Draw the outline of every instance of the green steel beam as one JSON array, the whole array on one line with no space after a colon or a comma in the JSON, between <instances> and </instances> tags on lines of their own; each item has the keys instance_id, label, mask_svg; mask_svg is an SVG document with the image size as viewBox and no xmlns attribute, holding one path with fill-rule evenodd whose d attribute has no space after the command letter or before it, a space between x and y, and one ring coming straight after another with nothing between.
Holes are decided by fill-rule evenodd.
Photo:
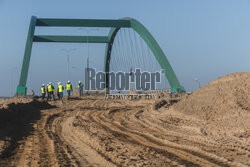
<instances>
[{"instance_id":1,"label":"green steel beam","mask_svg":"<svg viewBox=\"0 0 250 167\"><path fill-rule=\"evenodd\" d=\"M42 18L38 18L37 23L36 21L36 26L43 26L62 27L128 27L126 28L130 27L130 21L126 20L112 20L94 19L54 19Z\"/></svg>"},{"instance_id":2,"label":"green steel beam","mask_svg":"<svg viewBox=\"0 0 250 167\"><path fill-rule=\"evenodd\" d=\"M136 31L145 42L151 50L159 64L160 64L161 68L165 70L165 75L168 80L169 84L170 85L172 90L174 93L181 92L185 92L185 90L183 86L181 86L176 76L176 75L167 59L164 53L156 41L150 33L141 23L134 19L130 18L123 18L123 20L126 20L130 21L131 27L134 31ZM112 50L112 44L114 43L108 43L107 45L106 43L106 47L105 58L106 56L105 63L105 69L104 69L106 73L107 74L109 73L109 69L111 56L110 55L111 49L109 52L108 47L109 49L110 45ZM110 75L106 75L106 88L110 87L109 86L109 76ZM110 36L115 36L112 38L115 38L116 32L114 35L114 29L111 29L109 35ZM109 90L106 91L109 92Z\"/></svg>"},{"instance_id":3,"label":"green steel beam","mask_svg":"<svg viewBox=\"0 0 250 167\"><path fill-rule=\"evenodd\" d=\"M105 55L104 61L105 60L104 64L105 76L106 74L105 79L105 83L106 93L109 94L109 76L110 66L111 54L112 48L114 41L115 38L117 33L120 29L121 28L111 28L111 29L108 35L109 41L110 42L106 44Z\"/></svg>"},{"instance_id":4,"label":"green steel beam","mask_svg":"<svg viewBox=\"0 0 250 167\"><path fill-rule=\"evenodd\" d=\"M74 43L107 43L109 42L109 38L105 36L49 36L42 35L38 36L34 36L33 42L57 42Z\"/></svg>"},{"instance_id":5,"label":"green steel beam","mask_svg":"<svg viewBox=\"0 0 250 167\"><path fill-rule=\"evenodd\" d=\"M180 85L179 81L167 58L155 39L154 38L150 33L141 23L134 19L130 18L125 18L128 20L130 20L131 26L131 28L135 30L141 37L146 43L151 50L162 69L164 69L166 78L167 78L172 90L174 93L181 92L185 92L185 91L184 87Z\"/></svg>"},{"instance_id":6,"label":"green steel beam","mask_svg":"<svg viewBox=\"0 0 250 167\"><path fill-rule=\"evenodd\" d=\"M35 16L33 16L32 15L30 24L27 38L25 50L23 61L21 73L20 77L19 84L17 87L16 94L19 95L26 95L27 91L26 83L27 81L29 65L30 61L32 46L33 39L35 28L36 22L37 20Z\"/></svg>"}]
</instances>

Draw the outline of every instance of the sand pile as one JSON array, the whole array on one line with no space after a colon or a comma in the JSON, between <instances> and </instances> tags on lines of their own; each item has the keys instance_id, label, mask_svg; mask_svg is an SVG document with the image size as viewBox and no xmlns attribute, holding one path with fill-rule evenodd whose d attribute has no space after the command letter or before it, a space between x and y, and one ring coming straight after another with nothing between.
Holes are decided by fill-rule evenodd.
<instances>
[{"instance_id":1,"label":"sand pile","mask_svg":"<svg viewBox=\"0 0 250 167\"><path fill-rule=\"evenodd\" d=\"M181 112L188 115L196 117L203 120L208 124L214 124L209 128L218 128L219 131L224 130L224 133L228 133L232 132L236 135L240 135L241 136L245 134L246 138L250 133L250 73L233 73L217 79L208 84L200 89L196 91L191 95L186 97L182 100L173 106L173 109Z\"/></svg>"},{"instance_id":2,"label":"sand pile","mask_svg":"<svg viewBox=\"0 0 250 167\"><path fill-rule=\"evenodd\" d=\"M44 101L39 101L31 99L11 98L13 99L10 99L2 100L0 104L0 159L5 159L3 158L9 159L7 158L13 154L14 154L15 150L18 146L20 141L31 134L33 134L32 133L34 129L33 125L37 120L41 119L41 110L55 107L51 105ZM4 166L2 165L0 164L0 166Z\"/></svg>"}]
</instances>

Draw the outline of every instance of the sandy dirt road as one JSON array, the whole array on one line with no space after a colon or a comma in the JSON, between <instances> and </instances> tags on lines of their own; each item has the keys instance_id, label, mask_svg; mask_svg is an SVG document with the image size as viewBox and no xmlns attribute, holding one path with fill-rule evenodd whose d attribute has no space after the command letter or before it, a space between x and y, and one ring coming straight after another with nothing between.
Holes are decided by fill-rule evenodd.
<instances>
[{"instance_id":1,"label":"sandy dirt road","mask_svg":"<svg viewBox=\"0 0 250 167\"><path fill-rule=\"evenodd\" d=\"M21 128L18 123L15 128L15 135L13 135L13 129L5 130L5 135L0 136L6 138L0 141L0 166L250 166L250 160L249 154L250 150L249 140L241 140L237 138L231 138L223 136L216 137L205 133L206 127L203 121L195 117L182 114L171 109L167 110L158 105L162 101L146 100L131 101L129 100L117 100L107 101L102 98L93 97L89 97L84 99L75 99L71 101L59 101L46 103L39 100L35 102L35 108L40 108L39 113L36 120L28 121L29 119L24 118L25 125ZM31 110L34 111L34 108L26 108L25 111ZM24 133L16 133L21 130Z\"/></svg>"}]
</instances>

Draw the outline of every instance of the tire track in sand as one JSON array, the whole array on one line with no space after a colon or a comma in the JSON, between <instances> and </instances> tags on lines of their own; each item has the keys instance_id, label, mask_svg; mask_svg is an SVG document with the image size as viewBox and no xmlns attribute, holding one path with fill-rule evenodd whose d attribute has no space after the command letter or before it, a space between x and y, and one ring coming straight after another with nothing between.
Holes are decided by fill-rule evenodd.
<instances>
[{"instance_id":1,"label":"tire track in sand","mask_svg":"<svg viewBox=\"0 0 250 167\"><path fill-rule=\"evenodd\" d=\"M100 123L107 128L118 133L128 136L130 139L142 145L148 146L162 151L166 151L171 153L181 158L198 165L207 165L212 166L216 165L221 166L238 165L237 164L229 162L227 159L220 157L217 156L195 148L191 148L187 146L178 145L174 143L160 139L157 138L151 135L144 132L144 133L125 128L118 123L112 123L106 120L102 113L98 112L93 112L90 116L93 120Z\"/></svg>"}]
</instances>

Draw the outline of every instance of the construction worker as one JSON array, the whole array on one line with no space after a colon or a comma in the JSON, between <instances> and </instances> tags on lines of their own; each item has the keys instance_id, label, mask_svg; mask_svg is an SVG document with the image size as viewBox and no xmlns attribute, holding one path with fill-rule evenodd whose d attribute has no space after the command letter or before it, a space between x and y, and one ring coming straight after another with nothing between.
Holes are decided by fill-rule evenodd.
<instances>
[{"instance_id":1,"label":"construction worker","mask_svg":"<svg viewBox=\"0 0 250 167\"><path fill-rule=\"evenodd\" d=\"M131 66L129 75L132 76L133 73L132 68Z\"/></svg>"},{"instance_id":2,"label":"construction worker","mask_svg":"<svg viewBox=\"0 0 250 167\"><path fill-rule=\"evenodd\" d=\"M46 94L45 85L43 83L41 89L42 96L42 100L44 100Z\"/></svg>"},{"instance_id":3,"label":"construction worker","mask_svg":"<svg viewBox=\"0 0 250 167\"><path fill-rule=\"evenodd\" d=\"M49 84L47 84L46 90L47 96L47 101L49 96L48 88Z\"/></svg>"},{"instance_id":4,"label":"construction worker","mask_svg":"<svg viewBox=\"0 0 250 167\"><path fill-rule=\"evenodd\" d=\"M70 81L68 81L66 85L66 89L68 94L68 100L70 100L70 96L72 89L72 85Z\"/></svg>"},{"instance_id":5,"label":"construction worker","mask_svg":"<svg viewBox=\"0 0 250 167\"><path fill-rule=\"evenodd\" d=\"M60 99L59 94L59 83L61 82L58 82L58 85L56 90L58 99Z\"/></svg>"},{"instance_id":6,"label":"construction worker","mask_svg":"<svg viewBox=\"0 0 250 167\"><path fill-rule=\"evenodd\" d=\"M49 92L48 100L52 100L51 99L53 95L53 100L55 101L54 91L54 87L50 81L48 88L48 94Z\"/></svg>"},{"instance_id":7,"label":"construction worker","mask_svg":"<svg viewBox=\"0 0 250 167\"><path fill-rule=\"evenodd\" d=\"M60 100L62 100L63 96L63 92L64 88L61 83L60 81L58 85L59 101Z\"/></svg>"},{"instance_id":8,"label":"construction worker","mask_svg":"<svg viewBox=\"0 0 250 167\"><path fill-rule=\"evenodd\" d=\"M78 86L79 92L79 96L82 97L83 95L83 83L80 81L79 80Z\"/></svg>"}]
</instances>

